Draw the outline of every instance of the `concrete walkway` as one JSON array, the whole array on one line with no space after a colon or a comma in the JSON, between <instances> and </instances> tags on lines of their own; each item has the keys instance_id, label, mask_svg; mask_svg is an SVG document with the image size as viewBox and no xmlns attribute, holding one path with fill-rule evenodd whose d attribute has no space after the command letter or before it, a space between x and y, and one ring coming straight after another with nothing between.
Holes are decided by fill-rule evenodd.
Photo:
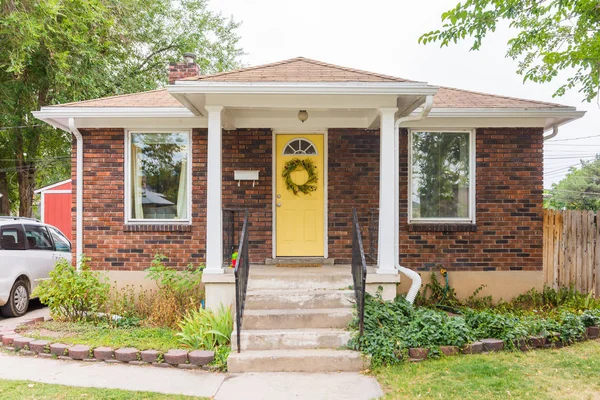
<instances>
[{"instance_id":1,"label":"concrete walkway","mask_svg":"<svg viewBox=\"0 0 600 400\"><path fill-rule=\"evenodd\" d=\"M254 399L277 400L293 399L328 400L344 399L351 400L364 400L377 398L383 395L379 385L374 378L356 373L268 373L220 374L194 370L185 370L144 366L66 361L17 356L0 353L0 378L11 380L28 380L45 383L84 387L107 388L208 397L218 400L241 399L250 400Z\"/></svg>"},{"instance_id":2,"label":"concrete walkway","mask_svg":"<svg viewBox=\"0 0 600 400\"><path fill-rule=\"evenodd\" d=\"M5 318L0 315L0 328L5 329L13 329L19 325L24 321L39 317L49 318L49 311L48 307L42 306L36 298L30 302L30 306L27 313L23 317L9 318Z\"/></svg>"}]
</instances>

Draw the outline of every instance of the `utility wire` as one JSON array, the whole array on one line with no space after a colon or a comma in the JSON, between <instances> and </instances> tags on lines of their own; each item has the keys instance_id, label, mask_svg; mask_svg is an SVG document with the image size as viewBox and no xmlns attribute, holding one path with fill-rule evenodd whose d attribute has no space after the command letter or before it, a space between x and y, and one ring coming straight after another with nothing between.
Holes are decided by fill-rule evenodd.
<instances>
[{"instance_id":1,"label":"utility wire","mask_svg":"<svg viewBox=\"0 0 600 400\"><path fill-rule=\"evenodd\" d=\"M549 143L559 142L570 141L581 140L591 138L600 137L600 134L596 135L594 135L583 137L571 138L554 140L552 139L548 140Z\"/></svg>"}]
</instances>

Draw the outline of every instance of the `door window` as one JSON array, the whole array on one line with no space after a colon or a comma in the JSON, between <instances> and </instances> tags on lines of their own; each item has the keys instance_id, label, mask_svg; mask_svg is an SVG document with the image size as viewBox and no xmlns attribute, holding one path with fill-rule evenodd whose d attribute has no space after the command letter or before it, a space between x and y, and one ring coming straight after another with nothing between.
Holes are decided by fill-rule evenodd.
<instances>
[{"instance_id":1,"label":"door window","mask_svg":"<svg viewBox=\"0 0 600 400\"><path fill-rule=\"evenodd\" d=\"M41 226L31 225L25 225L25 230L28 247L31 250L55 250L53 245L49 235L45 227Z\"/></svg>"},{"instance_id":2,"label":"door window","mask_svg":"<svg viewBox=\"0 0 600 400\"><path fill-rule=\"evenodd\" d=\"M56 251L70 252L71 250L71 244L69 240L59 231L55 228L49 227L48 229L50 232L55 245Z\"/></svg>"},{"instance_id":3,"label":"door window","mask_svg":"<svg viewBox=\"0 0 600 400\"><path fill-rule=\"evenodd\" d=\"M25 236L21 225L7 225L0 228L0 249L7 250L26 250L25 241Z\"/></svg>"}]
</instances>

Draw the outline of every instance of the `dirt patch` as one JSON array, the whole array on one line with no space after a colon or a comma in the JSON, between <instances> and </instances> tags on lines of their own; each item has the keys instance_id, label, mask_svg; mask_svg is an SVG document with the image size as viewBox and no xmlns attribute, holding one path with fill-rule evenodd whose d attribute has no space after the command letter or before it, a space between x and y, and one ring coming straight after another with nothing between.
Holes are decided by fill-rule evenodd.
<instances>
[{"instance_id":1,"label":"dirt patch","mask_svg":"<svg viewBox=\"0 0 600 400\"><path fill-rule=\"evenodd\" d=\"M75 336L76 334L72 332L58 331L54 331L43 328L34 328L32 329L23 329L25 330L19 329L19 333L24 336L34 336L41 337L56 338L58 339L68 337Z\"/></svg>"}]
</instances>

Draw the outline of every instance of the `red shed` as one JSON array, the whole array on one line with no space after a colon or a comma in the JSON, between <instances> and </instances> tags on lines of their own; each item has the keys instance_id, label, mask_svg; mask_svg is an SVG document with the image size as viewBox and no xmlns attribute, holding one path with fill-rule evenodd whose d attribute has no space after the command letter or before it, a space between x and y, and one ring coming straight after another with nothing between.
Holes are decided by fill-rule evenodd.
<instances>
[{"instance_id":1,"label":"red shed","mask_svg":"<svg viewBox=\"0 0 600 400\"><path fill-rule=\"evenodd\" d=\"M72 189L72 184L71 179L63 181L39 189L34 192L41 195L40 212L42 222L52 225L56 227L65 234L65 236L71 240L72 236L72 219L71 215Z\"/></svg>"}]
</instances>

